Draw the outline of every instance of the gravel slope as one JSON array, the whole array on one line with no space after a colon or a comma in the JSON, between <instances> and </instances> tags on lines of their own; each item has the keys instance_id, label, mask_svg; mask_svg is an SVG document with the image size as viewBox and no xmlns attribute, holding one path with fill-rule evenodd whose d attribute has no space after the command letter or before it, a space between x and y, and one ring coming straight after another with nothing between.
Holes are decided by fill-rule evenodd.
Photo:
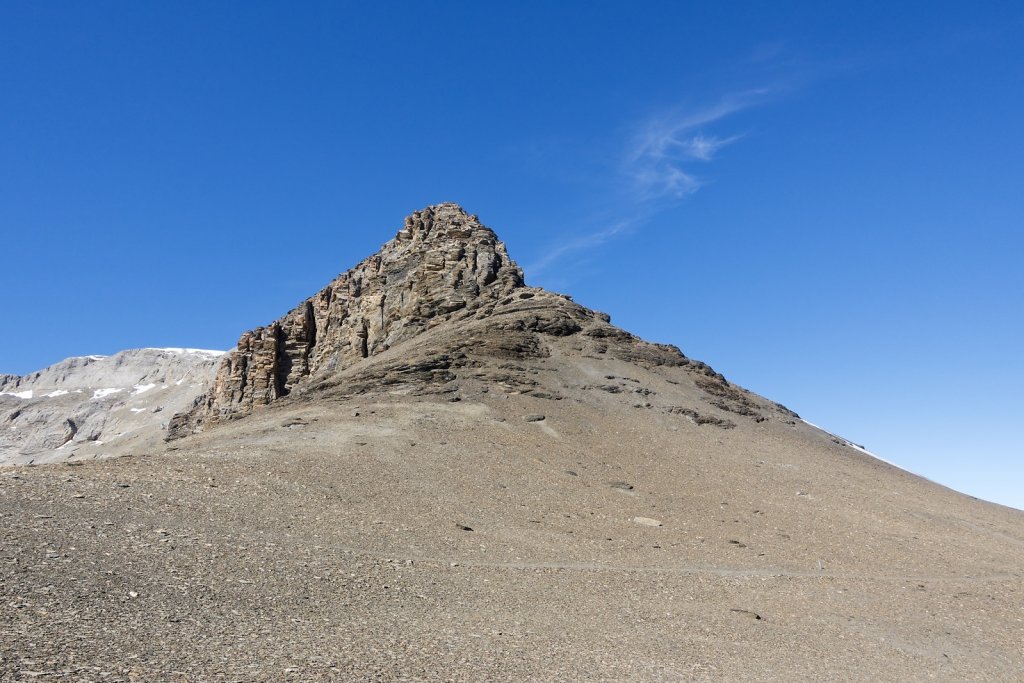
<instances>
[{"instance_id":1,"label":"gravel slope","mask_svg":"<svg viewBox=\"0 0 1024 683\"><path fill-rule=\"evenodd\" d=\"M971 499L873 459L751 393L725 411L700 368L652 366L581 352L571 339L547 339L547 355L519 361L520 374L536 382L525 392L495 381L505 359L481 360L452 379L384 383L398 358L409 365L467 333L440 328L417 343L356 365L336 382L201 434L123 459L7 470L0 474L0 673L3 680L206 681L351 680L1020 680L1024 675L1024 513Z\"/></svg>"}]
</instances>

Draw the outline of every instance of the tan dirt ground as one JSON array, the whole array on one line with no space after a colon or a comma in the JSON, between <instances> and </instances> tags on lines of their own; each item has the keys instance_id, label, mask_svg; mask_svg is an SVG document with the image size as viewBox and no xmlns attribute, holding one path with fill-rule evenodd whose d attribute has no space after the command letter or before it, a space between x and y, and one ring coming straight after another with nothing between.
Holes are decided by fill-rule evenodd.
<instances>
[{"instance_id":1,"label":"tan dirt ground","mask_svg":"<svg viewBox=\"0 0 1024 683\"><path fill-rule=\"evenodd\" d=\"M395 385L354 397L330 392L287 401L149 454L81 464L9 469L0 472L0 678L6 680L140 681L483 680L968 680L1024 680L1024 513L972 499L880 462L781 412L762 422L712 407L687 368L644 368L612 358L589 358L553 341L549 358L532 360L526 371L559 400L515 393L465 375L438 394ZM736 423L730 430L668 409L683 405Z\"/></svg>"}]
</instances>

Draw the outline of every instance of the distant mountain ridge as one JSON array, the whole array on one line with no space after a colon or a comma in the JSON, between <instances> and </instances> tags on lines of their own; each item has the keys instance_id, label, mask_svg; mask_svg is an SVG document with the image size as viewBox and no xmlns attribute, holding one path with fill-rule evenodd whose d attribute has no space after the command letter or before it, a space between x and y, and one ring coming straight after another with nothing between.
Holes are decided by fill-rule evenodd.
<instances>
[{"instance_id":1,"label":"distant mountain ridge","mask_svg":"<svg viewBox=\"0 0 1024 683\"><path fill-rule=\"evenodd\" d=\"M95 355L69 358L41 370L22 376L0 375L0 464L20 463L29 464L120 455L144 444L151 446L159 443L171 415L189 405L210 382L222 351L180 348L148 348L122 351L111 356Z\"/></svg>"}]
</instances>

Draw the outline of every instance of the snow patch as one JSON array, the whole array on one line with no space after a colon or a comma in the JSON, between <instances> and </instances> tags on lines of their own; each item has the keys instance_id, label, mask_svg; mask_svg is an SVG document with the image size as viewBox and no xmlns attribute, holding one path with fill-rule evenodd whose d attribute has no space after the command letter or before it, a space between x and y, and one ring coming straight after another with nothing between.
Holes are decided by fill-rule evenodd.
<instances>
[{"instance_id":1,"label":"snow patch","mask_svg":"<svg viewBox=\"0 0 1024 683\"><path fill-rule=\"evenodd\" d=\"M56 390L44 395L47 397L57 397L65 395L70 392L66 390Z\"/></svg>"},{"instance_id":2,"label":"snow patch","mask_svg":"<svg viewBox=\"0 0 1024 683\"><path fill-rule=\"evenodd\" d=\"M828 431L806 420L801 419L802 422L831 436L839 440L844 444L857 450L875 459L902 470L909 473L916 474L869 451L861 446L852 442L845 438Z\"/></svg>"},{"instance_id":3,"label":"snow patch","mask_svg":"<svg viewBox=\"0 0 1024 683\"><path fill-rule=\"evenodd\" d=\"M11 396L21 399L29 399L33 398L33 390L26 390L28 391L16 392L0 392L0 396L4 395Z\"/></svg>"},{"instance_id":4,"label":"snow patch","mask_svg":"<svg viewBox=\"0 0 1024 683\"><path fill-rule=\"evenodd\" d=\"M91 398L93 400L104 398L104 397L118 393L124 390L123 388L104 388L96 390Z\"/></svg>"},{"instance_id":5,"label":"snow patch","mask_svg":"<svg viewBox=\"0 0 1024 683\"><path fill-rule=\"evenodd\" d=\"M134 392L133 390L132 395L138 395L146 392L154 388L157 384L152 383L143 385L137 384L133 386Z\"/></svg>"},{"instance_id":6,"label":"snow patch","mask_svg":"<svg viewBox=\"0 0 1024 683\"><path fill-rule=\"evenodd\" d=\"M187 355L189 354L202 355L210 357L219 357L225 354L227 351L188 348L170 347L165 348L153 348L149 350L153 350L177 354L178 355Z\"/></svg>"},{"instance_id":7,"label":"snow patch","mask_svg":"<svg viewBox=\"0 0 1024 683\"><path fill-rule=\"evenodd\" d=\"M146 408L130 408L131 412L136 413L146 412Z\"/></svg>"}]
</instances>

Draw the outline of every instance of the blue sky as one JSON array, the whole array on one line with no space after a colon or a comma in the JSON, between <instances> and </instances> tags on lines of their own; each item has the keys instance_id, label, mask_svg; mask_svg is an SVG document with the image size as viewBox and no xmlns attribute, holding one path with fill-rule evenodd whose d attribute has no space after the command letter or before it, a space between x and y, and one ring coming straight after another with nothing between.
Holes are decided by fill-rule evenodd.
<instances>
[{"instance_id":1,"label":"blue sky","mask_svg":"<svg viewBox=\"0 0 1024 683\"><path fill-rule=\"evenodd\" d=\"M431 203L456 200L499 232L532 284L566 292L645 338L676 344L737 382L911 470L976 496L1024 508L1023 363L1024 313L1024 12L1019 3L611 3L266 3L6 2L0 5L0 208L2 315L8 328L0 347L0 372L26 373L66 357L143 346L231 347L241 331L272 320L392 237L406 213Z\"/></svg>"}]
</instances>

